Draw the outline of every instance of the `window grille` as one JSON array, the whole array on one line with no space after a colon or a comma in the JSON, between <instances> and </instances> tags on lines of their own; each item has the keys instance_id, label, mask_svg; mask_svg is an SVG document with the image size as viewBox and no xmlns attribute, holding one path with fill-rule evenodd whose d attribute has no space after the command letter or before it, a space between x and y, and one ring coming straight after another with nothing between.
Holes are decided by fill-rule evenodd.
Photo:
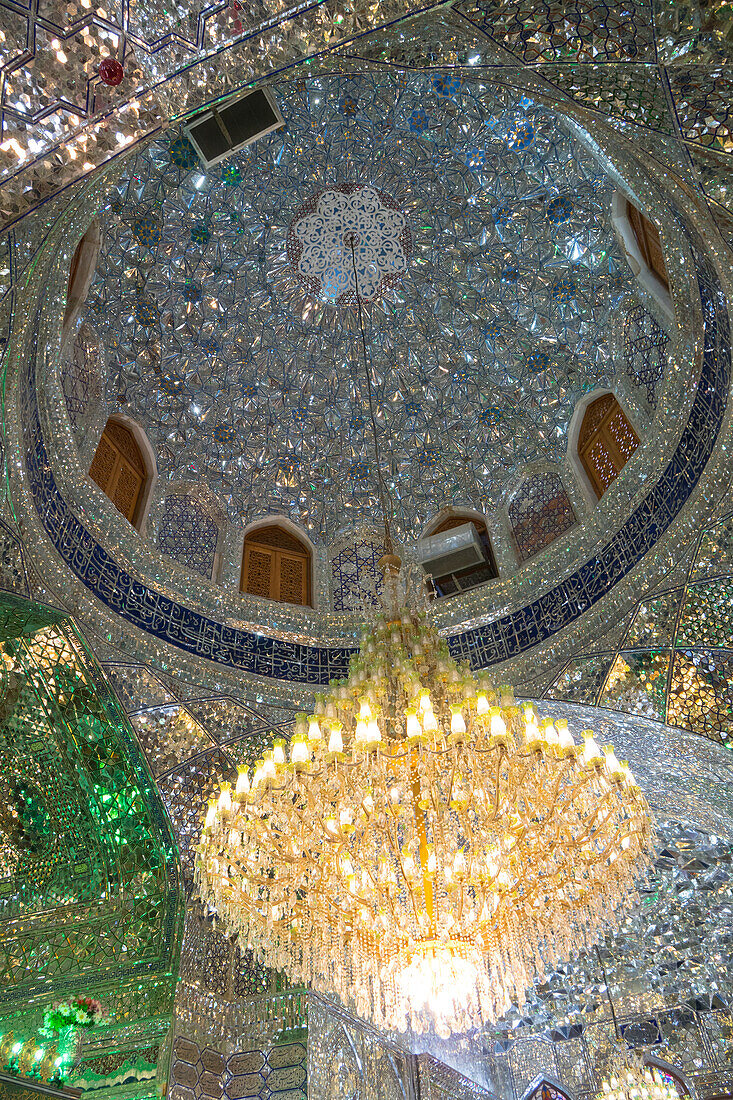
<instances>
[{"instance_id":1,"label":"window grille","mask_svg":"<svg viewBox=\"0 0 733 1100\"><path fill-rule=\"evenodd\" d=\"M627 215L635 236L640 251L646 265L658 278L668 292L669 284L659 232L656 226L632 204L627 202Z\"/></svg>"},{"instance_id":2,"label":"window grille","mask_svg":"<svg viewBox=\"0 0 733 1100\"><path fill-rule=\"evenodd\" d=\"M534 474L527 478L509 504L508 511L513 537L520 561L524 562L554 541L559 536L575 524L575 515L570 501L559 477L556 473L549 471Z\"/></svg>"},{"instance_id":3,"label":"window grille","mask_svg":"<svg viewBox=\"0 0 733 1100\"><path fill-rule=\"evenodd\" d=\"M581 427L578 444L578 454L599 500L640 444L639 439L613 394L607 394L598 398L588 406Z\"/></svg>"},{"instance_id":4,"label":"window grille","mask_svg":"<svg viewBox=\"0 0 733 1100\"><path fill-rule=\"evenodd\" d=\"M256 530L245 539L241 587L242 592L284 602L300 605L310 605L310 554L302 542L279 525L270 525Z\"/></svg>"},{"instance_id":5,"label":"window grille","mask_svg":"<svg viewBox=\"0 0 733 1100\"><path fill-rule=\"evenodd\" d=\"M141 451L131 431L120 423L109 419L103 432L89 470L90 476L123 515L132 523L136 521L146 476L146 467Z\"/></svg>"}]
</instances>

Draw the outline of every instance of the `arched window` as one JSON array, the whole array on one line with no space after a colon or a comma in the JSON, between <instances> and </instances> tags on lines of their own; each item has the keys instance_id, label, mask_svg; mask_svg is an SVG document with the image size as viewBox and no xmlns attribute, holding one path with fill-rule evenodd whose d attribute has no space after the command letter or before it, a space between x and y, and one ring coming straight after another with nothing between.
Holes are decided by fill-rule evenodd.
<instances>
[{"instance_id":1,"label":"arched window","mask_svg":"<svg viewBox=\"0 0 733 1100\"><path fill-rule=\"evenodd\" d=\"M669 284L659 232L656 226L631 203L627 201L626 212L633 231L640 254L646 266L661 282L665 290L669 291Z\"/></svg>"},{"instance_id":2,"label":"arched window","mask_svg":"<svg viewBox=\"0 0 733 1100\"><path fill-rule=\"evenodd\" d=\"M575 524L575 515L569 498L557 473L546 470L527 477L509 503L508 512L512 533L520 561L524 562L543 549Z\"/></svg>"},{"instance_id":3,"label":"arched window","mask_svg":"<svg viewBox=\"0 0 733 1100\"><path fill-rule=\"evenodd\" d=\"M90 476L125 517L135 526L139 521L143 494L148 474L141 450L131 430L119 421L110 418L104 429L89 470Z\"/></svg>"},{"instance_id":4,"label":"arched window","mask_svg":"<svg viewBox=\"0 0 733 1100\"><path fill-rule=\"evenodd\" d=\"M522 1100L571 1100L570 1095L558 1084L545 1078L539 1077L534 1080L523 1095Z\"/></svg>"},{"instance_id":5,"label":"arched window","mask_svg":"<svg viewBox=\"0 0 733 1100\"><path fill-rule=\"evenodd\" d=\"M77 317L87 295L98 259L101 241L100 223L95 218L77 245L69 269L66 304L64 318L64 328L67 329L73 320Z\"/></svg>"},{"instance_id":6,"label":"arched window","mask_svg":"<svg viewBox=\"0 0 733 1100\"><path fill-rule=\"evenodd\" d=\"M220 526L209 505L189 492L171 492L165 497L158 533L158 549L181 564L209 580L213 578L220 532Z\"/></svg>"},{"instance_id":7,"label":"arched window","mask_svg":"<svg viewBox=\"0 0 733 1100\"><path fill-rule=\"evenodd\" d=\"M305 543L278 523L255 529L245 537L240 588L242 592L292 604L311 605L311 554Z\"/></svg>"},{"instance_id":8,"label":"arched window","mask_svg":"<svg viewBox=\"0 0 733 1100\"><path fill-rule=\"evenodd\" d=\"M578 439L578 453L584 469L599 500L639 445L639 439L615 397L611 394L604 394L588 405L581 426Z\"/></svg>"},{"instance_id":9,"label":"arched window","mask_svg":"<svg viewBox=\"0 0 733 1100\"><path fill-rule=\"evenodd\" d=\"M463 568L438 574L432 572L429 561L423 561L423 567L432 577L436 597L440 598L468 590L498 577L498 573L486 525L484 521L472 515L453 514L449 516L437 524L427 537L433 537L470 523L474 525L481 548L482 560Z\"/></svg>"},{"instance_id":10,"label":"arched window","mask_svg":"<svg viewBox=\"0 0 733 1100\"><path fill-rule=\"evenodd\" d=\"M659 231L654 223L627 199L626 195L620 190L615 190L612 201L612 221L616 233L637 281L655 301L665 316L672 322L675 314Z\"/></svg>"}]
</instances>

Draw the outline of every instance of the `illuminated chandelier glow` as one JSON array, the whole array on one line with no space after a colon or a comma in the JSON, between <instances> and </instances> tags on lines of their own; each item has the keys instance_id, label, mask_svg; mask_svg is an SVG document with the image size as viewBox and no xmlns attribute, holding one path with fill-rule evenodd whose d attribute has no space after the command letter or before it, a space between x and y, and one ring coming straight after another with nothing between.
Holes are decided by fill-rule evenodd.
<instances>
[{"instance_id":1,"label":"illuminated chandelier glow","mask_svg":"<svg viewBox=\"0 0 733 1100\"><path fill-rule=\"evenodd\" d=\"M680 1100L680 1094L673 1084L669 1082L655 1066L644 1063L643 1058L620 1049L615 1054L609 1075L602 1082L602 1087L596 1100Z\"/></svg>"},{"instance_id":2,"label":"illuminated chandelier glow","mask_svg":"<svg viewBox=\"0 0 733 1100\"><path fill-rule=\"evenodd\" d=\"M673 1082L673 1078L656 1066L645 1062L643 1054L629 1050L620 1032L608 978L600 951L596 945L596 953L603 976L606 994L609 1004L615 1036L610 1066L606 1074L602 1076L601 1088L595 1100L680 1100L680 1093Z\"/></svg>"},{"instance_id":3,"label":"illuminated chandelier glow","mask_svg":"<svg viewBox=\"0 0 733 1100\"><path fill-rule=\"evenodd\" d=\"M249 774L241 770L234 792L224 783L218 801L210 804L198 850L197 878L202 896L214 907L225 926L265 964L319 990L332 993L380 1027L421 1032L432 1026L443 1037L499 1018L513 1002L521 1006L532 981L615 925L617 909L634 894L634 878L646 863L652 835L650 811L627 766L585 732L584 746L576 746L565 721L539 722L530 706L520 713L509 688L501 688L497 699L487 681L457 664L413 595L398 558L385 556L384 610L363 636L360 653L352 658L348 680L331 684L327 696L317 696L314 716L299 715L291 745L279 740Z\"/></svg>"}]
</instances>

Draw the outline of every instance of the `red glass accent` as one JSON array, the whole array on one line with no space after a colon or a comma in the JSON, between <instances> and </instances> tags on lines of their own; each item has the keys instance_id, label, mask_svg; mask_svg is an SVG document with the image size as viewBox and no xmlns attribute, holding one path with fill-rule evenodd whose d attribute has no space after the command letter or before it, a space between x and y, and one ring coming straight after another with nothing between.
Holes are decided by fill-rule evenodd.
<instances>
[{"instance_id":1,"label":"red glass accent","mask_svg":"<svg viewBox=\"0 0 733 1100\"><path fill-rule=\"evenodd\" d=\"M99 76L103 83L110 86L116 86L120 84L124 76L124 69L121 63L117 60L108 56L102 60L99 67Z\"/></svg>"}]
</instances>

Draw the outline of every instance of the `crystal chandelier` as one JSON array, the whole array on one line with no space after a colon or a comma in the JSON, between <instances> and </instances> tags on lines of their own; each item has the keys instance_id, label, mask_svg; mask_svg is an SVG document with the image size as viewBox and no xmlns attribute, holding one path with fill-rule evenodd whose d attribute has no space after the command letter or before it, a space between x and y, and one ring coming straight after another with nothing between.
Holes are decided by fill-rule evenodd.
<instances>
[{"instance_id":1,"label":"crystal chandelier","mask_svg":"<svg viewBox=\"0 0 733 1100\"><path fill-rule=\"evenodd\" d=\"M355 251L358 241L352 233L343 242L351 251L379 495L385 530L381 612L363 634L359 653L351 659L348 680L331 683L328 695L317 695L314 714L298 716L290 747L281 738L250 772L241 769L234 792L227 783L207 813L195 864L198 887L228 929L266 965L286 972L292 980L332 993L380 1027L420 1033L432 1026L442 1038L500 1018L513 1001L522 1006L528 986L563 959L592 944L634 892L634 878L647 861L652 837L650 810L628 767L609 748L603 753L589 730L580 748L563 722L539 721L530 706L520 712L508 687L496 694L487 680L455 662L428 617L424 573L417 582L392 551L387 488L384 483Z\"/></svg>"},{"instance_id":2,"label":"crystal chandelier","mask_svg":"<svg viewBox=\"0 0 733 1100\"><path fill-rule=\"evenodd\" d=\"M198 851L197 878L201 892L227 928L267 966L285 971L291 979L334 994L380 1027L421 1032L432 1026L444 1037L501 1017L512 1002L522 1006L528 986L564 958L590 947L634 893L634 878L646 861L653 831L648 806L627 765L585 731L583 745L576 744L565 721L539 721L531 707L517 708L510 688L501 688L497 697L487 681L455 662L425 613L407 593L406 573L395 556L385 555L384 609L365 632L346 681L332 682L328 695L317 696L313 716L299 715L290 745L279 739L250 772L241 769L234 791L226 784L208 810Z\"/></svg>"},{"instance_id":3,"label":"crystal chandelier","mask_svg":"<svg viewBox=\"0 0 733 1100\"><path fill-rule=\"evenodd\" d=\"M606 995L609 1003L613 1024L615 1040L613 1045L611 1063L608 1071L601 1081L601 1088L596 1100L680 1100L680 1093L670 1079L663 1075L659 1068L645 1063L643 1055L628 1050L619 1028L607 973L597 944L595 950L604 979Z\"/></svg>"},{"instance_id":4,"label":"crystal chandelier","mask_svg":"<svg viewBox=\"0 0 733 1100\"><path fill-rule=\"evenodd\" d=\"M628 1052L619 1048L615 1053L609 1075L603 1079L601 1089L598 1095L598 1100L680 1100L680 1094L673 1084L668 1081L655 1066L644 1063L642 1056Z\"/></svg>"}]
</instances>

